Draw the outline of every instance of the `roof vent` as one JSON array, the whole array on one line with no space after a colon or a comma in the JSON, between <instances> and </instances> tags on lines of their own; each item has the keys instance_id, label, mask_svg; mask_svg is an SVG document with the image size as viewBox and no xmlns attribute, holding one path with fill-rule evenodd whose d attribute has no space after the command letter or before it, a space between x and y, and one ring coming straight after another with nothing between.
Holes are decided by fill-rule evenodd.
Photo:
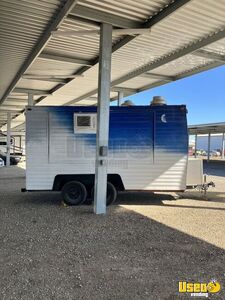
<instances>
[{"instance_id":1,"label":"roof vent","mask_svg":"<svg viewBox=\"0 0 225 300\"><path fill-rule=\"evenodd\" d=\"M134 106L134 104L131 100L127 100L123 103L122 104L121 106Z\"/></svg>"},{"instance_id":2,"label":"roof vent","mask_svg":"<svg viewBox=\"0 0 225 300\"><path fill-rule=\"evenodd\" d=\"M159 96L154 96L150 104L151 106L155 106L159 105L157 106L165 105L167 104L165 99L163 97Z\"/></svg>"}]
</instances>

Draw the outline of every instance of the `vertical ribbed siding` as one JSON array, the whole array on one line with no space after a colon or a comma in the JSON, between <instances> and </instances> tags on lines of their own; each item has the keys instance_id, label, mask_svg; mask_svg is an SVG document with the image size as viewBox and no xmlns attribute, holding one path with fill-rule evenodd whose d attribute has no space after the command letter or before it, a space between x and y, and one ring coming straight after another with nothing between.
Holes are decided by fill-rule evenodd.
<instances>
[{"instance_id":1,"label":"vertical ribbed siding","mask_svg":"<svg viewBox=\"0 0 225 300\"><path fill-rule=\"evenodd\" d=\"M108 164L108 174L119 174L126 189L137 189L169 191L177 191L186 189L187 145L188 136L185 112L183 106L168 106L164 107L112 107L110 113L109 151ZM96 107L34 107L31 111L27 111L27 189L42 190L51 190L56 175L65 174L95 174L95 158L96 138L95 134L78 134L74 131L73 116L74 112L96 113ZM161 114L165 114L167 124L161 121Z\"/></svg>"}]
</instances>

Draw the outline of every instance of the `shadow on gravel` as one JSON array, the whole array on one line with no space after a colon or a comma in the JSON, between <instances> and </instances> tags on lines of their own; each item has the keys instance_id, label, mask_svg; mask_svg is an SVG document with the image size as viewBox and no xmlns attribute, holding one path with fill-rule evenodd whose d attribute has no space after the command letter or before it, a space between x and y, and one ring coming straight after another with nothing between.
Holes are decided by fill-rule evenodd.
<instances>
[{"instance_id":1,"label":"shadow on gravel","mask_svg":"<svg viewBox=\"0 0 225 300\"><path fill-rule=\"evenodd\" d=\"M225 283L224 269L225 257L225 251L206 242L172 228L120 206L116 205L109 207L106 215L94 215L92 206L66 207L60 206L61 198L58 193L32 193L22 194L18 191L18 187L22 182L11 180L7 184L12 187L10 191L1 194L0 211L0 264L0 299L43 299L66 300L72 299L113 300L121 299L126 300L134 299L141 300L164 300L189 299L189 295L178 295L178 281L207 282L215 278L222 284L222 290L216 299L224 299ZM127 201L127 196L135 203L138 194L143 204L147 202L156 205L162 205L162 201L168 199L168 195L154 195L134 193L128 195L120 195L120 203ZM0 182L0 190L6 183Z\"/></svg>"},{"instance_id":2,"label":"shadow on gravel","mask_svg":"<svg viewBox=\"0 0 225 300\"><path fill-rule=\"evenodd\" d=\"M120 193L118 199L114 205L144 205L142 206L151 205L168 207L187 208L201 209L214 210L219 210L223 211L225 208L214 207L206 206L200 206L182 205L184 204L179 205L179 201L177 202L178 204L167 204L162 201L167 200L176 200L172 195L162 194L155 194L157 195L147 193L137 192L126 192L124 193ZM22 207L25 206L63 206L62 199L60 193L55 193L51 192L47 193L45 192L41 193L33 192L29 192L27 193L23 193L21 199L15 200L14 205ZM91 206L85 204L82 206ZM87 214L86 210L83 214ZM185 199L189 199L186 196ZM189 198L192 199L194 198ZM220 201L223 202L225 201Z\"/></svg>"},{"instance_id":3,"label":"shadow on gravel","mask_svg":"<svg viewBox=\"0 0 225 300\"><path fill-rule=\"evenodd\" d=\"M156 194L145 191L128 191L126 192L122 192L118 194L118 198L117 199L116 204L133 205L163 205L162 201L165 200L175 200L175 197L170 194Z\"/></svg>"},{"instance_id":4,"label":"shadow on gravel","mask_svg":"<svg viewBox=\"0 0 225 300\"><path fill-rule=\"evenodd\" d=\"M181 208L207 209L208 210L225 210L224 208L206 206L182 205L184 204L179 205L179 201L177 202L178 204L167 204L163 201L173 200L172 201L178 200L180 200L175 197L169 194L156 194L145 192L123 192L125 193L120 193L116 202L116 204L121 205L156 205ZM218 202L225 203L225 199L217 199L212 201L212 200L203 199L197 196L191 195L188 196L184 194L181 198L193 200L209 202ZM215 194L218 196L219 192ZM221 193L221 195L223 194L225 193Z\"/></svg>"}]
</instances>

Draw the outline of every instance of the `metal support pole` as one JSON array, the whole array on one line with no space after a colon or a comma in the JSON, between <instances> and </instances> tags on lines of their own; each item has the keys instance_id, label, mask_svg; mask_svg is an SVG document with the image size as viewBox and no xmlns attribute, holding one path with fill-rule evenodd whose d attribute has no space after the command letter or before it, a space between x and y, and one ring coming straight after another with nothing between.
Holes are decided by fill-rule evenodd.
<instances>
[{"instance_id":1,"label":"metal support pole","mask_svg":"<svg viewBox=\"0 0 225 300\"><path fill-rule=\"evenodd\" d=\"M197 141L198 135L196 133L195 138L195 158L197 158Z\"/></svg>"},{"instance_id":2,"label":"metal support pole","mask_svg":"<svg viewBox=\"0 0 225 300\"><path fill-rule=\"evenodd\" d=\"M13 143L13 154L15 155L16 148L14 147L16 147L15 143L16 143L15 137L14 136Z\"/></svg>"},{"instance_id":3,"label":"metal support pole","mask_svg":"<svg viewBox=\"0 0 225 300\"><path fill-rule=\"evenodd\" d=\"M101 24L100 35L100 46L99 53L100 53L99 62L98 92L97 126L96 145L95 181L94 206L94 212L97 214L102 214L106 213L106 206L107 184L107 159L108 143L109 121L110 93L111 69L111 62L112 40L112 25L103 23L105 24Z\"/></svg>"},{"instance_id":4,"label":"metal support pole","mask_svg":"<svg viewBox=\"0 0 225 300\"><path fill-rule=\"evenodd\" d=\"M7 114L7 147L6 162L6 166L9 167L10 165L10 150L11 142L10 144L11 136L11 114L9 111Z\"/></svg>"},{"instance_id":5,"label":"metal support pole","mask_svg":"<svg viewBox=\"0 0 225 300\"><path fill-rule=\"evenodd\" d=\"M33 96L34 96L33 93L28 93L28 106L33 106L34 105L34 101Z\"/></svg>"},{"instance_id":6,"label":"metal support pole","mask_svg":"<svg viewBox=\"0 0 225 300\"><path fill-rule=\"evenodd\" d=\"M124 97L124 92L123 91L119 91L118 94L118 98L117 105L120 106L121 105L121 101Z\"/></svg>"},{"instance_id":7,"label":"metal support pole","mask_svg":"<svg viewBox=\"0 0 225 300\"><path fill-rule=\"evenodd\" d=\"M208 136L208 155L207 160L209 161L210 160L210 156L211 142L211 133L209 133Z\"/></svg>"},{"instance_id":8,"label":"metal support pole","mask_svg":"<svg viewBox=\"0 0 225 300\"><path fill-rule=\"evenodd\" d=\"M225 143L225 133L223 133L222 136L222 153L221 158L224 159Z\"/></svg>"}]
</instances>

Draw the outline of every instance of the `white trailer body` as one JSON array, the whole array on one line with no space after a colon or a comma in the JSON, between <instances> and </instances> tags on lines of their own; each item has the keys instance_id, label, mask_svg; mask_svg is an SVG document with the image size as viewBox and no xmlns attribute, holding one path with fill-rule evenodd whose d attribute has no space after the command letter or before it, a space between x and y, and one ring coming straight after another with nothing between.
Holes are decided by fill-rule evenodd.
<instances>
[{"instance_id":1,"label":"white trailer body","mask_svg":"<svg viewBox=\"0 0 225 300\"><path fill-rule=\"evenodd\" d=\"M167 191L184 191L186 187L186 178L188 154L188 135L186 115L186 109L185 105L175 106L166 105L158 106L110 107L110 116L109 144L108 159L108 175L115 181L120 180L119 189L132 190ZM37 106L26 108L26 190L30 191L39 190L60 190L63 184L68 180L80 178L85 181L85 176L89 176L92 186L95 170L96 132L96 107L56 107Z\"/></svg>"}]
</instances>

